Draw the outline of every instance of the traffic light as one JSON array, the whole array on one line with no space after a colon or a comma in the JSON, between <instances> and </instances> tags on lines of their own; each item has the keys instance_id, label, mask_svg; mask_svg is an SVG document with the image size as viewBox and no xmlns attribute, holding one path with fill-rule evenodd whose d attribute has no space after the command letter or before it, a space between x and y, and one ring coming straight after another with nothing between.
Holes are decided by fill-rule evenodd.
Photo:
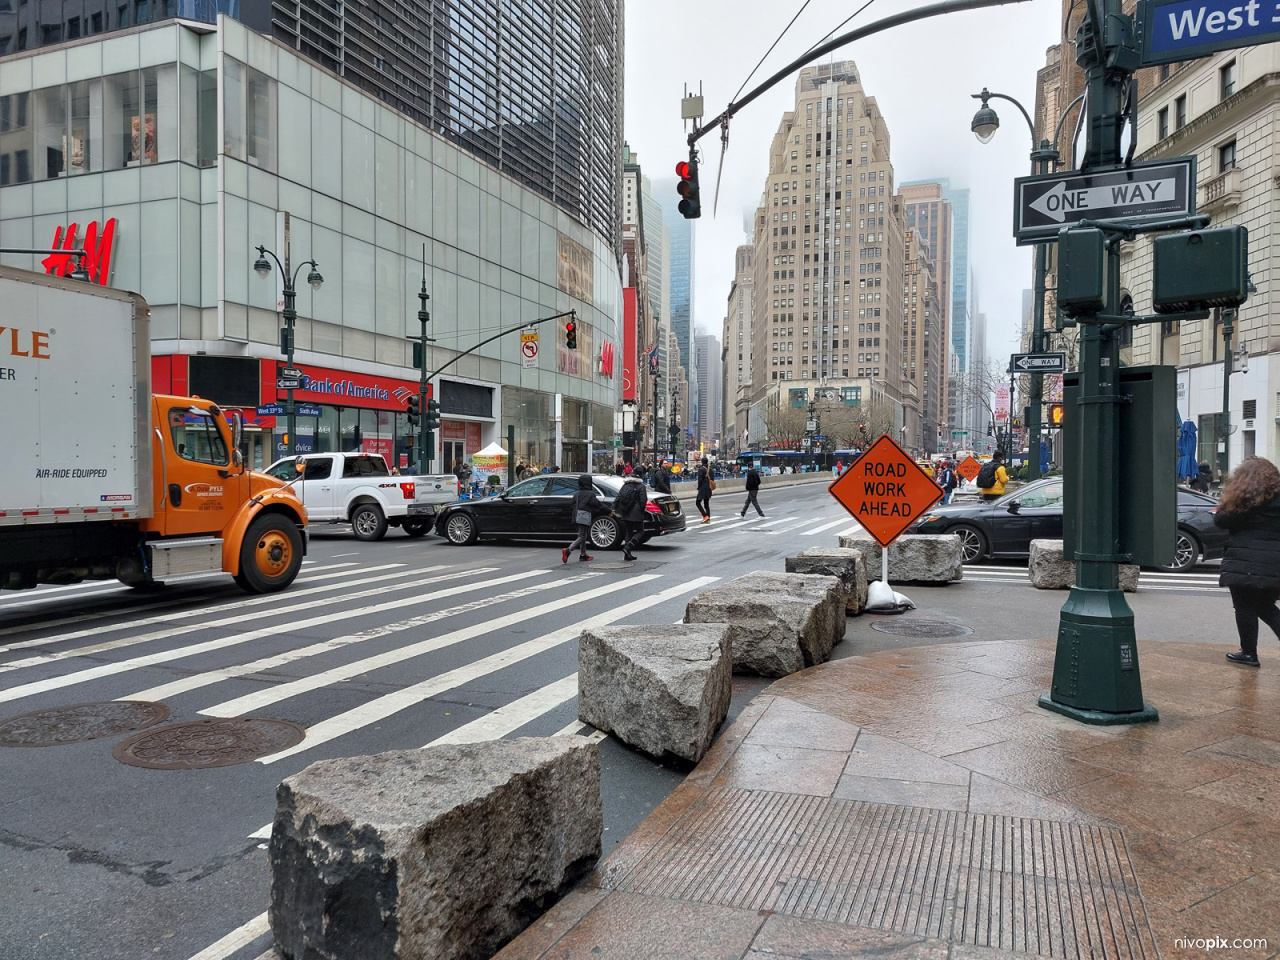
<instances>
[{"instance_id":1,"label":"traffic light","mask_svg":"<svg viewBox=\"0 0 1280 960\"><path fill-rule=\"evenodd\" d=\"M411 395L408 400L407 405L407 415L408 421L411 426L417 426L420 413L420 400L418 395Z\"/></svg>"},{"instance_id":2,"label":"traffic light","mask_svg":"<svg viewBox=\"0 0 1280 960\"><path fill-rule=\"evenodd\" d=\"M440 416L439 414L440 406L438 401L430 398L427 402L426 421L425 426L428 431L433 431L439 428L440 424Z\"/></svg>"},{"instance_id":3,"label":"traffic light","mask_svg":"<svg viewBox=\"0 0 1280 960\"><path fill-rule=\"evenodd\" d=\"M576 321L570 320L565 322L565 345L568 350L576 350L577 344L577 338Z\"/></svg>"},{"instance_id":4,"label":"traffic light","mask_svg":"<svg viewBox=\"0 0 1280 960\"><path fill-rule=\"evenodd\" d=\"M679 179L677 186L677 192L682 199L677 208L685 219L699 219L701 214L700 199L700 191L698 177L698 166L696 157L691 156L690 161L681 161L676 166L676 172Z\"/></svg>"},{"instance_id":5,"label":"traffic light","mask_svg":"<svg viewBox=\"0 0 1280 960\"><path fill-rule=\"evenodd\" d=\"M1064 405L1058 401L1049 405L1048 426L1058 428L1063 427L1064 419Z\"/></svg>"}]
</instances>

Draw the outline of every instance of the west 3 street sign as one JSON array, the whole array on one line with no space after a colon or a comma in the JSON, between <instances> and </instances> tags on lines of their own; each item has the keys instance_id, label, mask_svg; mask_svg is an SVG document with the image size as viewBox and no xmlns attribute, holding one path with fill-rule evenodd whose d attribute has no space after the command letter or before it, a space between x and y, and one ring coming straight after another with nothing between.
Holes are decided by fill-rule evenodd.
<instances>
[{"instance_id":1,"label":"west 3 street sign","mask_svg":"<svg viewBox=\"0 0 1280 960\"><path fill-rule=\"evenodd\" d=\"M1143 66L1175 62L1208 56L1217 51L1272 42L1280 39L1280 3L1254 0L1139 0L1142 42L1141 61Z\"/></svg>"},{"instance_id":2,"label":"west 3 street sign","mask_svg":"<svg viewBox=\"0 0 1280 960\"><path fill-rule=\"evenodd\" d=\"M1035 176L1015 179L1014 234L1018 244L1054 241L1060 230L1085 220L1125 218L1189 216L1195 213L1195 158L1190 156L1149 164L1135 164L1127 169L1107 170L1084 174L1073 173Z\"/></svg>"}]
</instances>

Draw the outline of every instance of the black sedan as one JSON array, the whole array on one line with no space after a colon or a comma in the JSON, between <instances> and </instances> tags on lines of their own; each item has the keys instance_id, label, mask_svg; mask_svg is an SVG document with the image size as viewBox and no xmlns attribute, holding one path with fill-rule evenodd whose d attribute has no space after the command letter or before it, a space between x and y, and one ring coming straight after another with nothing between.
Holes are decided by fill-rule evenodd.
<instances>
[{"instance_id":1,"label":"black sedan","mask_svg":"<svg viewBox=\"0 0 1280 960\"><path fill-rule=\"evenodd\" d=\"M577 535L572 508L573 495L578 489L578 475L542 475L521 481L499 495L482 499L461 501L445 506L436 517L435 532L455 545L470 545L481 539L524 539L570 541ZM687 529L679 499L672 495L647 490L648 497L642 542ZM598 549L619 548L623 540L624 523L605 513L594 520L590 532L592 545ZM592 475L593 484L602 502L609 506L621 488L624 479L610 475Z\"/></svg>"},{"instance_id":2,"label":"black sedan","mask_svg":"<svg viewBox=\"0 0 1280 960\"><path fill-rule=\"evenodd\" d=\"M959 536L964 564L975 564L989 557L1027 557L1032 539L1061 539L1063 535L1063 480L1057 476L1028 484L994 501L968 503L933 507L908 530L915 534L946 534ZM1175 562L1161 569L1176 572L1188 571L1200 560L1220 559L1225 548L1226 533L1214 526L1212 514L1217 501L1181 486L1177 491L1178 514Z\"/></svg>"}]
</instances>

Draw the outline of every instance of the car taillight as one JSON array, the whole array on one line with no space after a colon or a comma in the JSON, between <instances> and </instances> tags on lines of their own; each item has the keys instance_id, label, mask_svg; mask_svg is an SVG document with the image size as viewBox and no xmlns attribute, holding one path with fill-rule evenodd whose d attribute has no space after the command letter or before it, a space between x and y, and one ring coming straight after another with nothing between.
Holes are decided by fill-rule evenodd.
<instances>
[{"instance_id":1,"label":"car taillight","mask_svg":"<svg viewBox=\"0 0 1280 960\"><path fill-rule=\"evenodd\" d=\"M662 510L657 504L650 502L646 504L646 511L652 513L661 514Z\"/></svg>"},{"instance_id":2,"label":"car taillight","mask_svg":"<svg viewBox=\"0 0 1280 960\"><path fill-rule=\"evenodd\" d=\"M399 485L405 499L414 499L416 490L416 484L413 482L402 482Z\"/></svg>"}]
</instances>

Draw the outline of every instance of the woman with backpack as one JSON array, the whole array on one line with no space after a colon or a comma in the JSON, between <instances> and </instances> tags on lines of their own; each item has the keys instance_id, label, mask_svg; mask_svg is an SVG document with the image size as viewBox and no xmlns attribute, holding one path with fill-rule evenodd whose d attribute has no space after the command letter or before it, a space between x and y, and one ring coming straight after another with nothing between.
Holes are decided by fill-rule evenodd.
<instances>
[{"instance_id":1,"label":"woman with backpack","mask_svg":"<svg viewBox=\"0 0 1280 960\"><path fill-rule=\"evenodd\" d=\"M562 549L562 563L567 564L569 556L575 549L580 549L579 563L595 560L587 552L590 541L590 529L596 515L608 512L596 493L590 475L584 474L578 477L578 488L573 497L572 508L578 536L570 545Z\"/></svg>"},{"instance_id":2,"label":"woman with backpack","mask_svg":"<svg viewBox=\"0 0 1280 960\"><path fill-rule=\"evenodd\" d=\"M715 484L705 466L699 466L697 473L697 495L695 499L695 504L703 518L702 523L709 524L711 520L710 511L710 499L715 488Z\"/></svg>"},{"instance_id":3,"label":"woman with backpack","mask_svg":"<svg viewBox=\"0 0 1280 960\"><path fill-rule=\"evenodd\" d=\"M648 495L645 485L636 475L627 476L613 504L613 513L626 524L623 545L624 560L632 562L635 558L632 552L642 536Z\"/></svg>"},{"instance_id":4,"label":"woman with backpack","mask_svg":"<svg viewBox=\"0 0 1280 960\"><path fill-rule=\"evenodd\" d=\"M980 490L982 501L994 501L1004 494L1009 478L1003 463L1003 456L1002 452L996 452L991 459L983 465L975 481Z\"/></svg>"},{"instance_id":5,"label":"woman with backpack","mask_svg":"<svg viewBox=\"0 0 1280 960\"><path fill-rule=\"evenodd\" d=\"M1226 655L1229 661L1243 666L1258 667L1257 645L1259 620L1266 623L1280 639L1280 610L1276 607L1280 596L1280 471L1268 460L1257 456L1246 458L1225 482L1213 523L1230 531L1219 582L1230 590L1241 649Z\"/></svg>"}]
</instances>

